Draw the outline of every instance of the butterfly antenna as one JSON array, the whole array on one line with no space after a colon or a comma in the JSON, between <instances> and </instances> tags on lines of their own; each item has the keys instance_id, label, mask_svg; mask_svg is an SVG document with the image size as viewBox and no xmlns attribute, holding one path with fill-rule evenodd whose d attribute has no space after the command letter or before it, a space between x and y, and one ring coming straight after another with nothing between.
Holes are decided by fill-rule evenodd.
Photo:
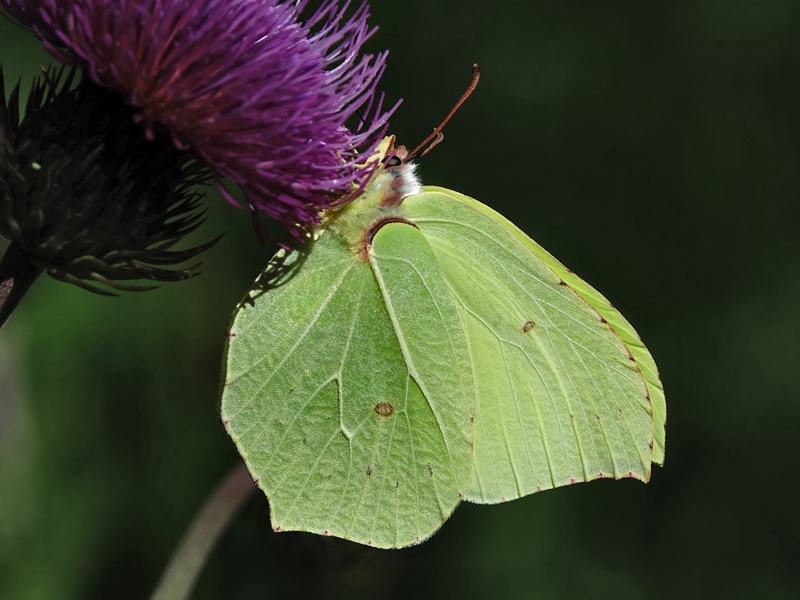
<instances>
[{"instance_id":1,"label":"butterfly antenna","mask_svg":"<svg viewBox=\"0 0 800 600\"><path fill-rule=\"evenodd\" d=\"M370 97L366 110L362 111L362 107L355 111L356 116L358 117L359 123L358 127L357 127L356 131L360 131L367 123L365 115L369 114L369 112L372 106L373 98L374 97Z\"/></svg>"},{"instance_id":2,"label":"butterfly antenna","mask_svg":"<svg viewBox=\"0 0 800 600\"><path fill-rule=\"evenodd\" d=\"M253 204L249 204L250 213L256 235L258 242L262 247L266 247L266 236L267 230L260 217L255 206Z\"/></svg>"},{"instance_id":3,"label":"butterfly antenna","mask_svg":"<svg viewBox=\"0 0 800 600\"><path fill-rule=\"evenodd\" d=\"M355 113L358 118L359 122L359 128L365 125L366 124L366 120L359 109Z\"/></svg>"},{"instance_id":4,"label":"butterfly antenna","mask_svg":"<svg viewBox=\"0 0 800 600\"><path fill-rule=\"evenodd\" d=\"M445 118L433 131L429 136L412 151L408 155L405 160L409 160L418 154L418 152L424 148L419 157L424 156L443 139L442 129L476 88L480 78L480 69L478 64L473 64L472 69L472 79L467 89Z\"/></svg>"}]
</instances>

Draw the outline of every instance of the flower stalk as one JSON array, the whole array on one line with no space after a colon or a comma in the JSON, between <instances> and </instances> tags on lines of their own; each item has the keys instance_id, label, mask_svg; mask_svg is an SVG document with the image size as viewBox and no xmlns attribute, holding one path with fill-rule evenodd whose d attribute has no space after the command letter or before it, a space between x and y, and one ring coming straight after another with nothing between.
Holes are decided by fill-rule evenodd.
<instances>
[{"instance_id":1,"label":"flower stalk","mask_svg":"<svg viewBox=\"0 0 800 600\"><path fill-rule=\"evenodd\" d=\"M243 463L238 463L229 472L196 516L176 549L150 600L183 600L189 597L201 572L217 542L241 507L257 488Z\"/></svg>"},{"instance_id":2,"label":"flower stalk","mask_svg":"<svg viewBox=\"0 0 800 600\"><path fill-rule=\"evenodd\" d=\"M36 279L41 274L41 270L33 266L22 249L15 243L11 243L0 261L0 327L2 327Z\"/></svg>"}]
</instances>

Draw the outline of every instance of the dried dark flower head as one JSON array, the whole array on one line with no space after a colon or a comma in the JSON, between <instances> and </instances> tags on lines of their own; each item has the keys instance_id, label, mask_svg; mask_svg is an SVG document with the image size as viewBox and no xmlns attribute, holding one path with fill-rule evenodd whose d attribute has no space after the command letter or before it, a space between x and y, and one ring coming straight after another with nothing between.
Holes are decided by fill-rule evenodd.
<instances>
[{"instance_id":1,"label":"dried dark flower head","mask_svg":"<svg viewBox=\"0 0 800 600\"><path fill-rule=\"evenodd\" d=\"M308 225L319 222L319 211L340 202L368 179L373 166L365 166L357 156L371 153L383 133L388 115L379 106L358 134L344 125L360 108L369 114L377 81L383 69L385 56L360 56L361 46L373 31L367 27L368 6L362 5L349 17L343 16L349 4L327 0L303 22L299 19L307 1L253 0L0 0L0 7L36 32L51 53L62 61L85 69L95 83L123 93L151 134L164 126L180 147L191 147L210 165L221 191L230 202L236 203L220 182L225 176L241 188L250 207L280 221L299 237Z\"/></svg>"},{"instance_id":2,"label":"dried dark flower head","mask_svg":"<svg viewBox=\"0 0 800 600\"><path fill-rule=\"evenodd\" d=\"M25 116L20 121L20 89L18 84L7 101L0 69L0 232L21 250L33 267L54 277L97 293L112 294L90 282L99 282L120 290L144 290L152 286L135 286L118 282L133 279L180 280L194 275L193 268L171 270L165 267L187 261L214 243L178 251L171 249L182 237L196 229L202 221L202 212L198 210L202 195L193 187L206 181L206 167L175 146L168 136L149 136L132 118L133 111L120 96L86 80L76 84L74 70L62 77L63 71L33 83L25 108Z\"/></svg>"}]
</instances>

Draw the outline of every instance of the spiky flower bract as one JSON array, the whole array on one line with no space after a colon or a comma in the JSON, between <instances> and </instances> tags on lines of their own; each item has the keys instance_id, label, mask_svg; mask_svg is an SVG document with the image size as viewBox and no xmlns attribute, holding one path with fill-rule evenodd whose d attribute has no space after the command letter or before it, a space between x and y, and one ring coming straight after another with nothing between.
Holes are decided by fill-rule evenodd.
<instances>
[{"instance_id":1,"label":"spiky flower bract","mask_svg":"<svg viewBox=\"0 0 800 600\"><path fill-rule=\"evenodd\" d=\"M368 28L366 3L345 18L348 3L326 0L304 20L300 18L307 1L253 0L0 0L0 7L36 32L50 52L62 61L85 69L95 83L122 93L150 133L165 127L180 147L191 147L208 163L225 198L236 204L220 180L225 176L240 187L250 207L280 221L299 238L309 225L319 222L319 212L342 201L367 181L372 169L357 157L372 153L383 132L388 115L378 106L361 130L354 133L344 124L362 108L369 113L386 55L360 56L361 46L373 31Z\"/></svg>"},{"instance_id":2,"label":"spiky flower bract","mask_svg":"<svg viewBox=\"0 0 800 600\"><path fill-rule=\"evenodd\" d=\"M193 257L211 244L180 251L171 249L179 240L200 225L203 213L198 210L202 197L194 188L207 180L206 168L162 134L148 140L144 130L132 120L133 110L117 95L89 81L76 82L74 70L64 77L48 75L33 84L21 119L19 86L14 89L7 100L0 69L0 234L9 239L17 256L24 258L33 270L96 292L111 293L93 284L99 282L120 290L150 290L152 286L134 286L118 282L133 279L178 280L193 276L194 269L166 269Z\"/></svg>"}]
</instances>

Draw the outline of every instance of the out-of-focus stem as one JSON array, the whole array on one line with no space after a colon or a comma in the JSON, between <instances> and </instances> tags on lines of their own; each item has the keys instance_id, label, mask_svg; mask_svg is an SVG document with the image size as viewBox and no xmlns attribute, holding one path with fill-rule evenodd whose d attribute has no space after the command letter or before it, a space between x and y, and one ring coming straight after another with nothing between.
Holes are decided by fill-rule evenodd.
<instances>
[{"instance_id":1,"label":"out-of-focus stem","mask_svg":"<svg viewBox=\"0 0 800 600\"><path fill-rule=\"evenodd\" d=\"M189 597L200 574L202 569L218 540L242 505L257 488L242 462L231 470L196 516L171 558L150 600L183 600Z\"/></svg>"}]
</instances>

